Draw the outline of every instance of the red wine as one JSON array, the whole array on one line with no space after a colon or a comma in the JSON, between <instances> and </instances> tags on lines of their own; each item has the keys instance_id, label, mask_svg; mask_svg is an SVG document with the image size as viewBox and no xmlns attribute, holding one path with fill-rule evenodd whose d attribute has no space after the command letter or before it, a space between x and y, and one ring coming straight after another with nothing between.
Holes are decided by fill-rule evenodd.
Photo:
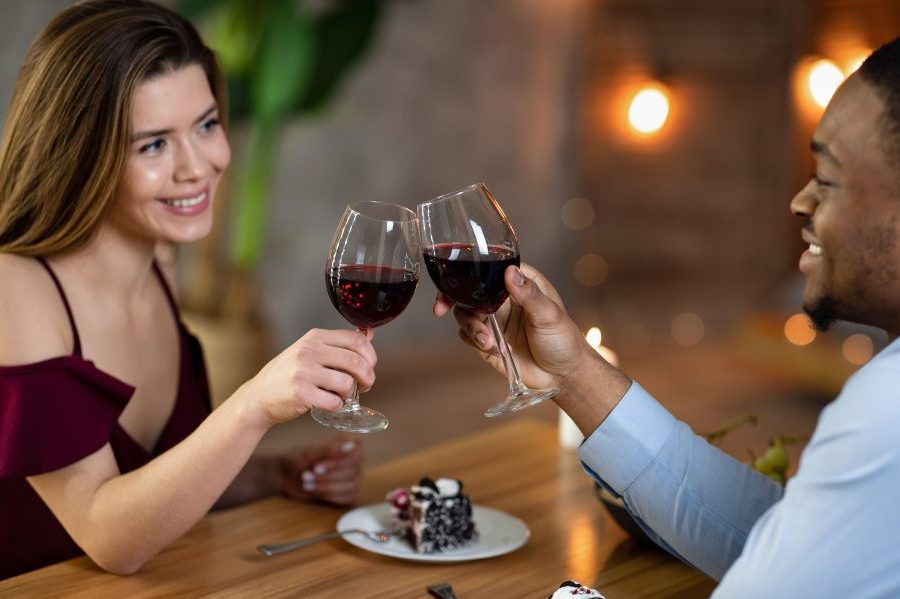
<instances>
[{"instance_id":1,"label":"red wine","mask_svg":"<svg viewBox=\"0 0 900 599\"><path fill-rule=\"evenodd\" d=\"M493 314L502 304L508 295L504 285L503 275L508 266L518 266L520 262L519 253L504 246L488 246L488 254L480 253L476 245L451 243L435 245L425 250L423 256L428 273L440 291L462 308Z\"/></svg>"},{"instance_id":2,"label":"red wine","mask_svg":"<svg viewBox=\"0 0 900 599\"><path fill-rule=\"evenodd\" d=\"M418 282L418 275L412 270L375 265L342 265L326 273L326 285L331 301L344 318L360 329L371 328L383 325L392 320L405 309L412 297Z\"/></svg>"}]
</instances>

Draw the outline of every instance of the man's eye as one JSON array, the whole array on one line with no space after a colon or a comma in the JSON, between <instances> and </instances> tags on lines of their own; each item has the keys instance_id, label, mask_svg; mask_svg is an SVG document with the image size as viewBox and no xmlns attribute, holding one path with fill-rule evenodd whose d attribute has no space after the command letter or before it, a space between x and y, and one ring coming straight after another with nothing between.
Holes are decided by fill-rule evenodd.
<instances>
[{"instance_id":1,"label":"man's eye","mask_svg":"<svg viewBox=\"0 0 900 599\"><path fill-rule=\"evenodd\" d=\"M143 153L156 152L160 150L164 147L165 143L164 139L156 139L140 147L139 153Z\"/></svg>"},{"instance_id":2,"label":"man's eye","mask_svg":"<svg viewBox=\"0 0 900 599\"><path fill-rule=\"evenodd\" d=\"M814 181L817 186L822 187L829 187L833 185L831 182L826 180L814 172L811 175L811 180Z\"/></svg>"}]
</instances>

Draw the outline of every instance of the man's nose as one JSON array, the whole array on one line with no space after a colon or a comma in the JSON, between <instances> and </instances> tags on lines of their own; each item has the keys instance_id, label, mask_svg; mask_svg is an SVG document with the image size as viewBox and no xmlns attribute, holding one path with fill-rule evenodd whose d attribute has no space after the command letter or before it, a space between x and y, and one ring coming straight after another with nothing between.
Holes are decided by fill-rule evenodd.
<instances>
[{"instance_id":1,"label":"man's nose","mask_svg":"<svg viewBox=\"0 0 900 599\"><path fill-rule=\"evenodd\" d=\"M813 190L815 184L815 180L810 180L793 198L790 204L790 209L794 215L802 217L807 217L811 216L815 209L817 202Z\"/></svg>"}]
</instances>

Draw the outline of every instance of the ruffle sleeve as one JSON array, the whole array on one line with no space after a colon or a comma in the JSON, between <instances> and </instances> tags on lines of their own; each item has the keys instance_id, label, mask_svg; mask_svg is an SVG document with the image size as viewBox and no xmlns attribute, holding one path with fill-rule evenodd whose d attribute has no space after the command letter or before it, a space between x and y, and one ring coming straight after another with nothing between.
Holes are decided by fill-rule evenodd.
<instances>
[{"instance_id":1,"label":"ruffle sleeve","mask_svg":"<svg viewBox=\"0 0 900 599\"><path fill-rule=\"evenodd\" d=\"M109 441L111 431L116 425L118 417L134 392L133 387L99 370L90 362L75 356L65 356L34 364L0 367L0 478L18 478L53 471L73 463L96 451Z\"/></svg>"}]
</instances>

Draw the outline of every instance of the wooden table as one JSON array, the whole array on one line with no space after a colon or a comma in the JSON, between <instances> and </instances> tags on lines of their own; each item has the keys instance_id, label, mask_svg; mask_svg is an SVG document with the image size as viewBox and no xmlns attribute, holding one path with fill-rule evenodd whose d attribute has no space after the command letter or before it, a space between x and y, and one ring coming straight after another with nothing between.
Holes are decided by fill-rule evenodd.
<instances>
[{"instance_id":1,"label":"wooden table","mask_svg":"<svg viewBox=\"0 0 900 599\"><path fill-rule=\"evenodd\" d=\"M254 549L262 543L288 540L333 530L342 510L326 506L294 503L280 498L271 498L207 516L184 537L146 565L140 573L123 578L102 572L86 558L74 559L0 582L0 596L29 597L267 597L428 597L426 586L444 582L452 584L459 599L486 597L517 598L545 598L566 578L597 587L609 599L645 597L707 597L714 586L711 580L662 551L639 546L614 524L593 495L592 481L582 472L575 453L559 447L554 425L515 417L502 425L372 467L365 473L358 504L381 502L387 490L417 482L421 476L460 478L475 503L503 510L526 521L532 533L528 544L513 553L491 559L453 564L408 562L367 552L336 538L277 557L264 557Z\"/></svg>"}]
</instances>

